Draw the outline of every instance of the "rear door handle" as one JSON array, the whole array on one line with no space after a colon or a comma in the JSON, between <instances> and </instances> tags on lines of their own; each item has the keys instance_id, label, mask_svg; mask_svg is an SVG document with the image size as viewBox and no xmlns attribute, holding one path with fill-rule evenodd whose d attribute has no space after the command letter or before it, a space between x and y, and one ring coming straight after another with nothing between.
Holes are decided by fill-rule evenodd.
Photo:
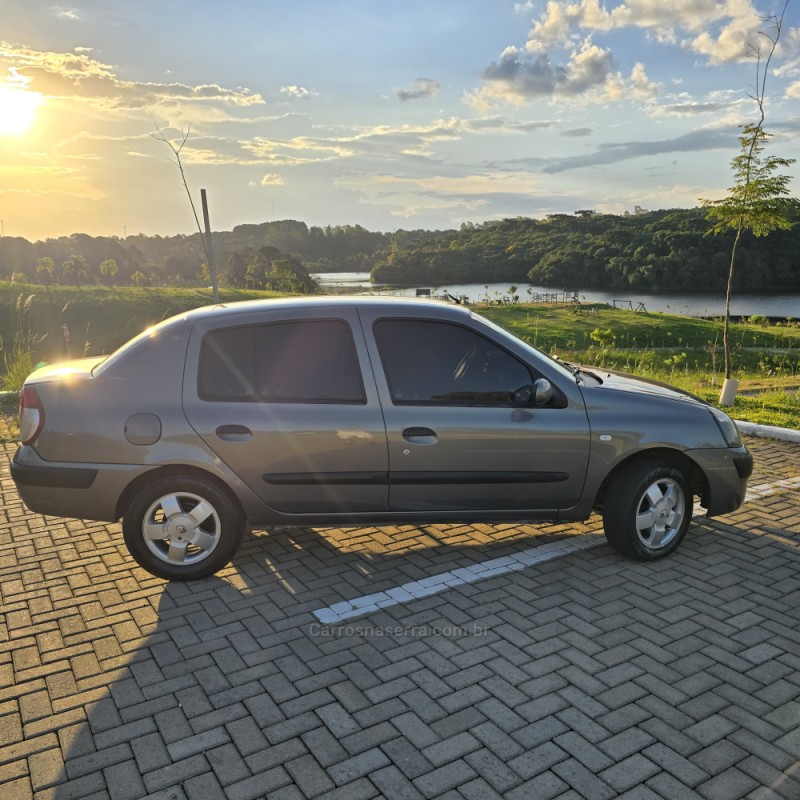
<instances>
[{"instance_id":1,"label":"rear door handle","mask_svg":"<svg viewBox=\"0 0 800 800\"><path fill-rule=\"evenodd\" d=\"M238 442L249 441L253 436L251 430L245 426L236 424L228 424L217 427L215 432L217 437L225 441Z\"/></svg>"},{"instance_id":2,"label":"rear door handle","mask_svg":"<svg viewBox=\"0 0 800 800\"><path fill-rule=\"evenodd\" d=\"M405 440L412 444L434 444L439 440L436 434L432 429L425 427L410 427L403 430L402 435Z\"/></svg>"}]
</instances>

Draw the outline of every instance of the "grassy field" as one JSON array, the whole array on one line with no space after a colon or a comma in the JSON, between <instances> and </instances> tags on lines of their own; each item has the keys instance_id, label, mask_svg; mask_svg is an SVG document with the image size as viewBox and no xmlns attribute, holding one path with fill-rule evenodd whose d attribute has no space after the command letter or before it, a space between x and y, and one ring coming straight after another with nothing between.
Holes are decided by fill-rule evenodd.
<instances>
[{"instance_id":1,"label":"grassy field","mask_svg":"<svg viewBox=\"0 0 800 800\"><path fill-rule=\"evenodd\" d=\"M716 404L724 373L722 345L723 325L721 320L708 320L657 313L638 313L601 306L575 313L572 309L535 305L503 305L477 308L481 313L540 349L569 361L621 370L671 383ZM732 416L754 422L800 429L800 401L797 391L800 386L800 324L790 321L777 324L732 323L731 334L734 377L741 379L741 387Z\"/></svg>"},{"instance_id":2,"label":"grassy field","mask_svg":"<svg viewBox=\"0 0 800 800\"><path fill-rule=\"evenodd\" d=\"M723 375L722 322L656 313L638 313L601 306L583 307L580 314L569 308L515 303L511 305L477 306L476 310L542 350L575 362L618 369L670 382L716 403ZM0 373L5 375L4 388L14 389L36 363L108 353L145 328L170 315L213 302L211 289L71 287L18 286L0 282ZM800 324L787 322L780 325L733 324L732 332L735 374L743 383L733 413L737 418L800 429ZM220 292L223 303L277 295L263 292L224 289ZM67 344L63 325L70 336Z\"/></svg>"},{"instance_id":3,"label":"grassy field","mask_svg":"<svg viewBox=\"0 0 800 800\"><path fill-rule=\"evenodd\" d=\"M13 349L15 337L32 343L36 361L51 362L65 358L109 353L146 328L169 316L213 302L212 289L108 287L22 286L0 282L0 345L5 353ZM274 296L275 293L228 289L221 289L220 296L223 303ZM64 324L69 334L69 348L65 340Z\"/></svg>"}]
</instances>

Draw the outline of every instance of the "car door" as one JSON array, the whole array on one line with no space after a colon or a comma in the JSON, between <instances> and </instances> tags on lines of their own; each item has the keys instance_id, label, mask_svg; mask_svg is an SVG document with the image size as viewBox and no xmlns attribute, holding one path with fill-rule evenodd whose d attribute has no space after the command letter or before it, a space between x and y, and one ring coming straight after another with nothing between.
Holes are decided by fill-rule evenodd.
<instances>
[{"instance_id":1,"label":"car door","mask_svg":"<svg viewBox=\"0 0 800 800\"><path fill-rule=\"evenodd\" d=\"M430 318L383 318L367 311L361 314L374 362L382 367L376 371L387 430L390 476L390 510L420 512L556 510L577 504L585 481L589 452L589 425L581 396L574 384L565 391L555 389L553 400L540 408L522 399L535 380L543 376L534 365L516 355L488 332L472 328L469 314L460 323Z\"/></svg>"},{"instance_id":2,"label":"car door","mask_svg":"<svg viewBox=\"0 0 800 800\"><path fill-rule=\"evenodd\" d=\"M388 461L382 412L356 312L351 308L326 306L321 308L283 308L263 314L232 317L198 325L190 340L184 386L184 410L191 425L214 452L271 508L289 514L386 511L388 503Z\"/></svg>"}]
</instances>

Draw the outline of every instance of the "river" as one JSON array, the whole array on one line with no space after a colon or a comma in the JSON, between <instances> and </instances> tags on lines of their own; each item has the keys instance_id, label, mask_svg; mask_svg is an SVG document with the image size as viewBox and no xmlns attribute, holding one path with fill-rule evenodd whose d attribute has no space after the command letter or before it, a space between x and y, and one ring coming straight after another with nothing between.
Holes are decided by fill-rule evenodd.
<instances>
[{"instance_id":1,"label":"river","mask_svg":"<svg viewBox=\"0 0 800 800\"><path fill-rule=\"evenodd\" d=\"M724 312L724 293L655 293L615 290L578 290L578 297L581 302L596 302L636 309L641 302L647 311L698 317L722 316ZM800 292L781 293L773 291L760 293L734 293L731 306L732 316L741 317L760 315L776 318L800 319ZM423 286L438 295L447 292L455 296L467 298L469 302L484 302L487 297L491 300L509 296L509 283L492 283L488 284L448 284L444 286ZM370 288L369 273L318 273L314 275L324 289L339 293L351 290L360 292ZM554 294L558 289L521 283L516 286L521 303L538 294ZM374 293L404 296L416 296L416 287L392 289L376 285L372 287Z\"/></svg>"}]
</instances>

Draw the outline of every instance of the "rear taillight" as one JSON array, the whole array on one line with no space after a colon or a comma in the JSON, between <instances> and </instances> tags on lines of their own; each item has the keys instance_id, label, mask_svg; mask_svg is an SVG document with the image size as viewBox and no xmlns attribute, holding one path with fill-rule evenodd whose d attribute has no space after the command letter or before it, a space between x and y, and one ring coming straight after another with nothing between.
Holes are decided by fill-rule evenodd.
<instances>
[{"instance_id":1,"label":"rear taillight","mask_svg":"<svg viewBox=\"0 0 800 800\"><path fill-rule=\"evenodd\" d=\"M45 420L44 408L36 390L31 386L24 385L20 394L19 413L19 420L20 440L23 445L27 445L33 442L43 428Z\"/></svg>"}]
</instances>

